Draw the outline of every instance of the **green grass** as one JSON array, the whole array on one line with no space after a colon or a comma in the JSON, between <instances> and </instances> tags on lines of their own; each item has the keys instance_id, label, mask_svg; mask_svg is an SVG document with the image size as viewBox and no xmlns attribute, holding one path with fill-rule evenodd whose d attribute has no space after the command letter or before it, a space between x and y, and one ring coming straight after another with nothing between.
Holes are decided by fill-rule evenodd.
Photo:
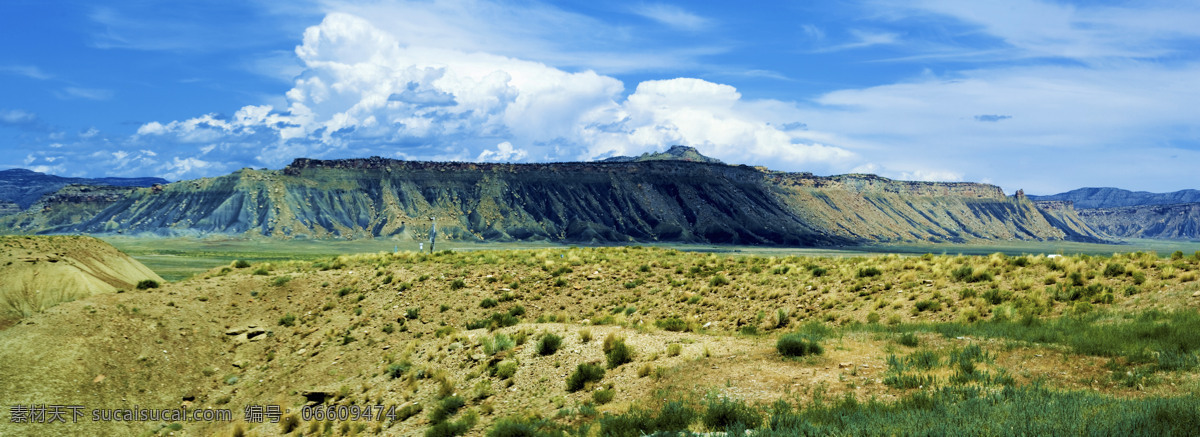
<instances>
[{"instance_id":1,"label":"green grass","mask_svg":"<svg viewBox=\"0 0 1200 437\"><path fill-rule=\"evenodd\" d=\"M927 331L939 333L949 338L968 336L1001 338L1043 344L1057 344L1070 347L1073 352L1084 355L1111 357L1123 357L1131 363L1156 363L1164 353L1169 354L1164 367L1172 367L1172 362L1186 363L1200 351L1200 314L1193 311L1181 311L1166 313L1156 311L1119 315L1098 311L1078 316L1068 316L1052 319L1041 319L1027 316L1017 320L991 320L972 323L959 322L906 324L889 327L866 325L855 329L901 332Z\"/></svg>"},{"instance_id":2,"label":"green grass","mask_svg":"<svg viewBox=\"0 0 1200 437\"><path fill-rule=\"evenodd\" d=\"M1190 435L1200 428L1200 398L1195 395L1167 398L1122 399L1083 391L1057 391L1034 385L1021 387L1009 386L997 390L968 386L953 386L913 392L894 402L885 402L874 399L862 402L851 393L832 401L819 396L809 402L797 406L781 400L769 405L757 405L711 394L703 400L671 400L656 410L635 406L620 414L606 413L596 421L600 428L599 435L614 436L674 435L678 432L698 429L740 435L751 429L754 436L837 435L1113 435L1136 436ZM574 426L531 418L505 419L494 426L488 435L587 435L590 423ZM703 407L697 411L691 405Z\"/></svg>"}]
</instances>

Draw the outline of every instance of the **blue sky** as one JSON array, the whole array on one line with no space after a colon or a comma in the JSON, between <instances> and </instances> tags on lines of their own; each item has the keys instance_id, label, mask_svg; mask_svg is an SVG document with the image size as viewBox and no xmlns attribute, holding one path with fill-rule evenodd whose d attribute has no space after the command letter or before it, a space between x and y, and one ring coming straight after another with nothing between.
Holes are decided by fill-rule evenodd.
<instances>
[{"instance_id":1,"label":"blue sky","mask_svg":"<svg viewBox=\"0 0 1200 437\"><path fill-rule=\"evenodd\" d=\"M10 1L0 5L0 168L19 167L68 176L160 176L174 180L221 175L243 167L281 168L296 157L331 158L382 156L405 159L524 162L586 160L666 149L673 144L691 145L726 162L821 174L874 173L898 179L984 182L1044 195L1090 185L1154 191L1200 188L1200 108L1200 4L1188 1L1042 1L876 0L829 2L755 2L752 8L729 2L343 1L208 1L182 5L140 1Z\"/></svg>"}]
</instances>

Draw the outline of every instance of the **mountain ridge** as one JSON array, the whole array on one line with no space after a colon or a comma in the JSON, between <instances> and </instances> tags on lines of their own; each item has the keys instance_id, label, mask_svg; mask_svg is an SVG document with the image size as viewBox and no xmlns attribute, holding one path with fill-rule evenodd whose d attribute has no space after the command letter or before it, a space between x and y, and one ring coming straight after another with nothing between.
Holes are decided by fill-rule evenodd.
<instances>
[{"instance_id":1,"label":"mountain ridge","mask_svg":"<svg viewBox=\"0 0 1200 437\"><path fill-rule=\"evenodd\" d=\"M959 242L1000 239L1103 241L1108 237L1085 226L1070 208L1047 213L1025 196L1006 196L1000 188L989 184L897 181L874 175L851 174L828 177L693 160L659 159L616 161L518 164L409 161L373 157L332 160L298 158L281 170L242 169L225 176L177 182L157 187L135 189L87 219L71 225L24 230L47 233L79 232L165 235L258 235L282 238L392 238L416 240L427 238L431 216L437 221L439 235L458 240L489 241L549 241L599 243L672 241L685 243L820 246L886 242Z\"/></svg>"},{"instance_id":2,"label":"mountain ridge","mask_svg":"<svg viewBox=\"0 0 1200 437\"><path fill-rule=\"evenodd\" d=\"M14 212L10 205L6 208L4 204L9 203L17 205L17 210L25 210L38 201L42 196L59 190L68 185L82 185L128 187L147 187L157 184L165 184L170 182L165 179L156 177L143 177L129 178L113 177L91 178L80 178L57 176L20 168L0 170L0 214L5 211Z\"/></svg>"}]
</instances>

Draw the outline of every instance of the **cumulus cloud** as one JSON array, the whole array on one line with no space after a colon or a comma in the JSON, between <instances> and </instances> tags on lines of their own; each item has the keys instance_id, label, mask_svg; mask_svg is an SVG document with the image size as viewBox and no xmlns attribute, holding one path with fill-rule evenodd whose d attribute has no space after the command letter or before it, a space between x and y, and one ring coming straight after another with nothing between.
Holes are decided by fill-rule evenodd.
<instances>
[{"instance_id":1,"label":"cumulus cloud","mask_svg":"<svg viewBox=\"0 0 1200 437\"><path fill-rule=\"evenodd\" d=\"M775 162L794 167L826 169L849 165L859 158L852 152L814 140L796 117L796 106L772 100L746 100L732 86L690 78L641 82L627 98L622 81L588 70L571 73L542 63L481 52L469 52L408 44L363 18L343 13L331 13L318 25L308 28L295 52L304 69L286 95L287 107L246 106L230 117L210 113L187 120L143 123L136 134L140 139L196 144L204 154L216 149L241 160L250 150L257 153L249 159L274 167L297 157L384 155L430 159L441 157L497 161L590 159L660 150L675 144L689 145L728 162ZM192 172L205 167L181 164Z\"/></svg>"},{"instance_id":2,"label":"cumulus cloud","mask_svg":"<svg viewBox=\"0 0 1200 437\"><path fill-rule=\"evenodd\" d=\"M476 161L510 162L524 160L528 153L524 150L515 148L510 142L505 141L497 145L496 150L485 150L479 154Z\"/></svg>"}]
</instances>

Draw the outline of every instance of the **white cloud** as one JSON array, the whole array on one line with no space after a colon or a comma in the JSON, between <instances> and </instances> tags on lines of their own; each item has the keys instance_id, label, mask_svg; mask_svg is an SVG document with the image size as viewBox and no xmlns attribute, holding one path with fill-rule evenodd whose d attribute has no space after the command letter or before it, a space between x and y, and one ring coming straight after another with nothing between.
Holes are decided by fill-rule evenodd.
<instances>
[{"instance_id":1,"label":"white cloud","mask_svg":"<svg viewBox=\"0 0 1200 437\"><path fill-rule=\"evenodd\" d=\"M112 90L76 87L72 86L68 86L59 91L55 91L55 95L61 99L67 99L80 98L90 100L107 100L112 98L115 94Z\"/></svg>"},{"instance_id":2,"label":"white cloud","mask_svg":"<svg viewBox=\"0 0 1200 437\"><path fill-rule=\"evenodd\" d=\"M20 126L33 124L37 122L37 116L30 112L17 109L11 110L0 110L0 125Z\"/></svg>"},{"instance_id":3,"label":"white cloud","mask_svg":"<svg viewBox=\"0 0 1200 437\"><path fill-rule=\"evenodd\" d=\"M510 142L505 141L497 145L495 150L483 150L475 160L480 161L507 162L520 161L526 158L528 154L525 150L515 148Z\"/></svg>"},{"instance_id":4,"label":"white cloud","mask_svg":"<svg viewBox=\"0 0 1200 437\"><path fill-rule=\"evenodd\" d=\"M910 82L826 93L800 116L815 131L839 133L838 145L853 144L896 176L941 179L1025 181L1008 189L1023 188L1037 192L1075 188L1066 175L1111 174L1130 163L1113 157L1127 149L1134 150L1177 143L1181 130L1194 129L1196 117L1194 102L1200 101L1200 65L1165 66L1151 63L1128 62L1104 70L1080 66L1031 66L969 71L945 77L929 77ZM1160 185L1171 182L1164 173L1151 172L1136 182ZM1107 162L1080 159L1083 155L1109 158ZM953 171L928 168L931 162ZM1093 178L1092 184L1106 184L1105 180Z\"/></svg>"},{"instance_id":5,"label":"white cloud","mask_svg":"<svg viewBox=\"0 0 1200 437\"><path fill-rule=\"evenodd\" d=\"M22 65L10 65L8 66L0 66L0 72L5 72L39 80L47 80L53 78L53 76L44 72L36 66Z\"/></svg>"},{"instance_id":6,"label":"white cloud","mask_svg":"<svg viewBox=\"0 0 1200 437\"><path fill-rule=\"evenodd\" d=\"M355 155L413 156L430 159L436 156L478 160L583 159L660 150L674 144L691 145L730 163L769 160L793 167L828 169L848 165L859 159L851 151L810 140L812 133L781 128L795 123L796 106L771 100L746 100L731 86L690 78L641 82L633 94L623 99L624 86L619 80L590 71L568 72L540 63L486 53L414 46L360 17L332 12L319 25L308 28L295 52L305 69L287 93L287 107L247 106L228 119L211 114L182 121L145 123L137 135L204 145L200 152L207 153L216 148L232 154L245 153L239 149L262 150L251 159L270 166L282 165L298 156Z\"/></svg>"},{"instance_id":7,"label":"white cloud","mask_svg":"<svg viewBox=\"0 0 1200 437\"><path fill-rule=\"evenodd\" d=\"M697 31L702 30L709 26L709 20L677 6L666 4L645 4L633 8L632 11L637 14L676 29L691 31Z\"/></svg>"},{"instance_id":8,"label":"white cloud","mask_svg":"<svg viewBox=\"0 0 1200 437\"><path fill-rule=\"evenodd\" d=\"M1028 0L986 0L965 2L956 0L928 0L912 1L880 0L875 4L895 10L904 15L916 13L947 17L972 27L980 33L998 38L1017 51L1016 56L1039 57L1061 57L1085 60L1101 58L1156 58L1191 49L1200 37L1200 28L1194 24L1200 21L1200 6L1193 2L1154 1L1133 3L1126 5L1094 5Z\"/></svg>"}]
</instances>

